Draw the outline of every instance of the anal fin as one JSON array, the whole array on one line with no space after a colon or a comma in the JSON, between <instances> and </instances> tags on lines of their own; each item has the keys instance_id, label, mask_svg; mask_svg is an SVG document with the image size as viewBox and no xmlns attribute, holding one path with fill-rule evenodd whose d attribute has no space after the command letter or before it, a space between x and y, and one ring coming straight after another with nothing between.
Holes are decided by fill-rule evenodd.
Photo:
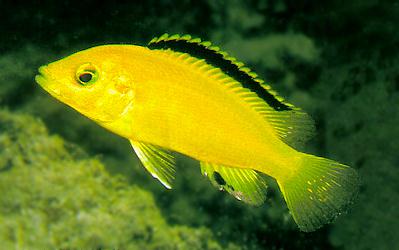
<instances>
[{"instance_id":1,"label":"anal fin","mask_svg":"<svg viewBox=\"0 0 399 250\"><path fill-rule=\"evenodd\" d=\"M175 170L175 158L171 151L162 148L158 146L153 145L146 143L129 140L135 152L144 166L150 173L153 177L159 180L166 188L171 189L172 185L171 184L174 178Z\"/></svg>"},{"instance_id":2,"label":"anal fin","mask_svg":"<svg viewBox=\"0 0 399 250\"><path fill-rule=\"evenodd\" d=\"M201 162L201 171L203 175L207 176L210 180L212 184L221 190L225 190L236 198L245 202L252 205L260 205L265 202L266 196L267 184L263 178L255 171L251 169L247 169L227 167L209 163Z\"/></svg>"}]
</instances>

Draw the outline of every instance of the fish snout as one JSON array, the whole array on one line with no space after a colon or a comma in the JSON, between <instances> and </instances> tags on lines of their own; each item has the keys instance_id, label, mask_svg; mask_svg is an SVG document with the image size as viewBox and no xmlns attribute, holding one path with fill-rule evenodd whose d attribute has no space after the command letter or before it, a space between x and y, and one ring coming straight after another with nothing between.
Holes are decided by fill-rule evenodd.
<instances>
[{"instance_id":1,"label":"fish snout","mask_svg":"<svg viewBox=\"0 0 399 250\"><path fill-rule=\"evenodd\" d=\"M43 86L45 83L47 79L46 76L47 69L46 71L46 66L41 66L41 68L40 66L38 70L39 72L40 73L35 76L35 80L39 85Z\"/></svg>"},{"instance_id":2,"label":"fish snout","mask_svg":"<svg viewBox=\"0 0 399 250\"><path fill-rule=\"evenodd\" d=\"M35 76L35 80L41 87L52 95L58 98L61 94L61 92L59 88L56 88L52 80L49 80L49 75L48 71L47 66L40 66L38 70L39 72L40 73Z\"/></svg>"},{"instance_id":3,"label":"fish snout","mask_svg":"<svg viewBox=\"0 0 399 250\"><path fill-rule=\"evenodd\" d=\"M45 75L46 73L47 66L41 66L41 68L40 66L38 70L41 75Z\"/></svg>"}]
</instances>

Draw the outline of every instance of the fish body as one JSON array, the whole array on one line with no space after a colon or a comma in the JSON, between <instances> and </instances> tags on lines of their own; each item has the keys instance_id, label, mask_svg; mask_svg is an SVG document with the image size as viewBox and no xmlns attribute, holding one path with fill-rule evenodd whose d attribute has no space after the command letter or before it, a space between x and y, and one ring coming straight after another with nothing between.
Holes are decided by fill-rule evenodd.
<instances>
[{"instance_id":1,"label":"fish body","mask_svg":"<svg viewBox=\"0 0 399 250\"><path fill-rule=\"evenodd\" d=\"M149 57L148 61L141 66L148 69L155 66L153 62L161 66L146 73L144 84L136 86L137 99L129 117L132 117L132 139L152 143L187 155L201 161L243 168L250 166L261 171L266 171L270 174L280 166L279 161L296 152L280 140L272 133L272 129L261 115L243 102L240 96L232 93L229 95L225 93L234 91L228 85L219 83L218 75L224 74L219 70L215 70L210 73L193 64L184 56L167 56L170 52L146 50L144 53ZM275 166L274 168L264 169L270 166Z\"/></svg>"},{"instance_id":2,"label":"fish body","mask_svg":"<svg viewBox=\"0 0 399 250\"><path fill-rule=\"evenodd\" d=\"M67 104L109 130L129 140L145 168L167 187L171 188L175 164L173 152L179 152L200 161L202 173L208 177L214 185L228 192L237 198L251 204L258 205L264 203L267 184L261 172L276 179L295 221L303 231L312 231L333 219L352 200L357 188L357 174L353 169L333 161L299 152L293 146L307 140L313 132L313 121L303 111L287 103L251 71L226 53L206 42L186 36L164 36L151 40L147 47L132 45L104 45L85 50L40 68L36 81L54 97Z\"/></svg>"}]
</instances>

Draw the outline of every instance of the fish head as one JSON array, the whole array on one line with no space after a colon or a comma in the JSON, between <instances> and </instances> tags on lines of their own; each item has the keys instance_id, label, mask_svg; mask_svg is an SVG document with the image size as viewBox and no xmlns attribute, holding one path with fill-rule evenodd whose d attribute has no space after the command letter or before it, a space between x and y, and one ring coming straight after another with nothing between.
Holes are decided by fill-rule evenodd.
<instances>
[{"instance_id":1,"label":"fish head","mask_svg":"<svg viewBox=\"0 0 399 250\"><path fill-rule=\"evenodd\" d=\"M39 74L35 78L36 82L52 96L100 124L111 123L117 120L131 108L134 94L132 80L128 72L118 64L120 53L113 53L111 46L100 46L84 50L39 68Z\"/></svg>"}]
</instances>

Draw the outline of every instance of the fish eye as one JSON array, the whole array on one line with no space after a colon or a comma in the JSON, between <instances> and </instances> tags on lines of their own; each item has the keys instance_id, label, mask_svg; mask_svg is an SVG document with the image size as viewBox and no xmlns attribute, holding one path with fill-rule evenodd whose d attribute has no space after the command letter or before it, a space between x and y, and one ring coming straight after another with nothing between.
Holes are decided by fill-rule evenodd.
<instances>
[{"instance_id":1,"label":"fish eye","mask_svg":"<svg viewBox=\"0 0 399 250\"><path fill-rule=\"evenodd\" d=\"M85 86L90 85L96 82L98 78L98 71L96 67L92 64L90 63L86 63L82 65L81 65L76 72L76 79L80 85L81 85Z\"/></svg>"},{"instance_id":2,"label":"fish eye","mask_svg":"<svg viewBox=\"0 0 399 250\"><path fill-rule=\"evenodd\" d=\"M91 81L89 80L91 80L93 76L91 72L89 73L84 73L79 76L79 81L83 83L87 83Z\"/></svg>"}]
</instances>

